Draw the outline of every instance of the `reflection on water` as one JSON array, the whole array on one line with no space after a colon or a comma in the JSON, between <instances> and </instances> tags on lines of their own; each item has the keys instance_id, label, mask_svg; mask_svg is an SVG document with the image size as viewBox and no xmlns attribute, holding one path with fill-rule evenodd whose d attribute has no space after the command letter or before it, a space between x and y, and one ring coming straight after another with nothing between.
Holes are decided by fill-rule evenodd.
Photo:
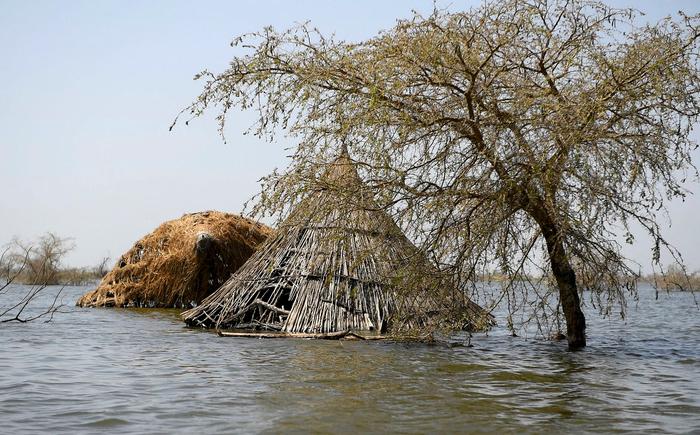
<instances>
[{"instance_id":1,"label":"reflection on water","mask_svg":"<svg viewBox=\"0 0 700 435\"><path fill-rule=\"evenodd\" d=\"M94 432L104 429L121 433L204 433L313 431L360 432L529 432L534 433L659 431L685 433L700 430L700 313L690 294L661 295L657 302L649 288L640 295L639 310L631 309L626 323L589 316L589 346L584 352L565 352L565 344L512 338L502 329L474 337L472 349L379 342L349 342L221 338L209 332L185 329L175 310L72 309L56 316L53 323L0 324L0 417L3 432ZM66 288L66 303L74 301L85 288Z\"/></svg>"}]
</instances>

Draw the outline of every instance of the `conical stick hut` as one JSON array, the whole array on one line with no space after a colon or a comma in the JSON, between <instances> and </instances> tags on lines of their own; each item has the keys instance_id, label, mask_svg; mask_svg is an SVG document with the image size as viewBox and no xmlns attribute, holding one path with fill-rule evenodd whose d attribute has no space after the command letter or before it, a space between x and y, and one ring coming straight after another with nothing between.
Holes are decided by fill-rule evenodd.
<instances>
[{"instance_id":1,"label":"conical stick hut","mask_svg":"<svg viewBox=\"0 0 700 435\"><path fill-rule=\"evenodd\" d=\"M165 307L188 308L199 303L230 277L253 253L260 244L273 233L271 229L257 222L232 214L214 211L185 214L179 219L166 222L137 242L129 251L122 255L115 266L101 281L98 287L81 297L77 302L77 306L90 307Z\"/></svg>"},{"instance_id":2,"label":"conical stick hut","mask_svg":"<svg viewBox=\"0 0 700 435\"><path fill-rule=\"evenodd\" d=\"M235 275L200 305L183 313L184 319L189 326L273 330L290 333L315 335L346 331L371 331L401 334L451 322L451 326L475 329L490 326L492 317L454 288L437 279L437 271L400 230L390 217L379 209L359 177L354 164L345 151L336 161L329 165L321 179L321 188L302 201L276 231Z\"/></svg>"}]
</instances>

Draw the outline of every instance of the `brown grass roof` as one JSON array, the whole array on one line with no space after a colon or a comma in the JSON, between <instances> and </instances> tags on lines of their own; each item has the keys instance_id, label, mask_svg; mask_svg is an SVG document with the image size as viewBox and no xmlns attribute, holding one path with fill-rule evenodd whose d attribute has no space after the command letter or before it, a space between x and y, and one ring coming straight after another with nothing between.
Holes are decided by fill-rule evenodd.
<instances>
[{"instance_id":1,"label":"brown grass roof","mask_svg":"<svg viewBox=\"0 0 700 435\"><path fill-rule=\"evenodd\" d=\"M81 297L77 302L77 306L158 307L189 307L199 303L232 275L255 251L258 246L273 233L271 229L259 223L237 215L215 211L186 214L178 219L167 221L137 242L129 251L122 255L115 266L102 280L97 288Z\"/></svg>"}]
</instances>

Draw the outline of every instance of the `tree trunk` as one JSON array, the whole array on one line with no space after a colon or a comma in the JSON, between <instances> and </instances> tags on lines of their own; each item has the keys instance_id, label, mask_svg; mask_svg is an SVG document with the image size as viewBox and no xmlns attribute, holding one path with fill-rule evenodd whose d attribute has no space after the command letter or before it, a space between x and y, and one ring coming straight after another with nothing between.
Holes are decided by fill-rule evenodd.
<instances>
[{"instance_id":1,"label":"tree trunk","mask_svg":"<svg viewBox=\"0 0 700 435\"><path fill-rule=\"evenodd\" d=\"M586 338L585 334L586 324L584 315L581 309L575 274L565 250L561 235L555 223L542 210L538 210L533 214L541 229L546 242L552 270L559 289L561 305L564 313L567 327L567 337L569 349L574 350L580 349L586 346Z\"/></svg>"}]
</instances>

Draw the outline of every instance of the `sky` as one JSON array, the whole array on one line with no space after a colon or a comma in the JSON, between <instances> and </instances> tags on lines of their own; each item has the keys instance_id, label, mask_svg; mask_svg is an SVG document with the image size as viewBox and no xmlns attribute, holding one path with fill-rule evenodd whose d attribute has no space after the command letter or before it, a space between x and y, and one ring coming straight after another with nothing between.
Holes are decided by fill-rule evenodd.
<instances>
[{"instance_id":1,"label":"sky","mask_svg":"<svg viewBox=\"0 0 700 435\"><path fill-rule=\"evenodd\" d=\"M193 211L212 210L241 212L244 202L258 192L258 179L284 164L295 139L278 136L273 144L242 133L254 122L252 113L234 112L229 119L224 144L212 114L168 131L173 118L198 95L202 85L191 78L205 68L217 73L226 67L234 52L229 43L235 36L271 25L281 30L307 20L324 32L349 41L360 41L392 26L397 19L411 16L413 9L428 14L434 6L431 0L198 1L156 0L147 1L101 0L78 1L0 0L0 246L15 237L29 241L49 231L73 239L76 248L65 258L67 266L92 266L108 255L114 261L140 238L163 222ZM670 206L669 240L680 248L691 269L700 269L700 231L696 231L700 207L700 198L696 195ZM613 6L635 7L645 12L652 21L680 10L694 14L700 12L700 3L695 0L669 1L608 1ZM641 241L624 252L644 266L649 263L649 245ZM479 1L437 1L437 6L460 10L479 5ZM686 187L700 193L698 181L693 179Z\"/></svg>"}]
</instances>

